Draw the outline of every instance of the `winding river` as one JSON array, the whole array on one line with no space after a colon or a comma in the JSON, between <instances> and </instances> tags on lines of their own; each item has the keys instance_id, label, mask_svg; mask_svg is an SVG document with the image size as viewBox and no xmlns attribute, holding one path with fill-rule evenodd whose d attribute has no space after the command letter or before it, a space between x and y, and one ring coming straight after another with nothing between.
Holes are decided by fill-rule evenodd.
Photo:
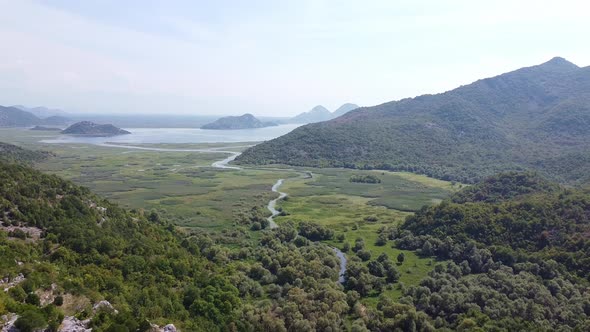
<instances>
[{"instance_id":1,"label":"winding river","mask_svg":"<svg viewBox=\"0 0 590 332\"><path fill-rule=\"evenodd\" d=\"M272 192L276 192L279 193L279 197L269 201L267 208L271 213L271 215L267 219L269 223L269 228L274 229L274 228L278 228L278 225L274 221L274 217L275 217L280 214L280 211L276 210L276 202L286 197L287 195L286 193L278 191L279 187L283 184L284 180L285 179L279 179L271 188Z\"/></svg>"},{"instance_id":2,"label":"winding river","mask_svg":"<svg viewBox=\"0 0 590 332\"><path fill-rule=\"evenodd\" d=\"M269 221L269 228L271 229L278 228L278 226L274 220L275 217L280 214L280 211L276 210L276 205L278 201L286 197L287 193L279 191L280 186L284 183L284 179L279 179L271 188L272 192L278 192L280 196L270 201L269 202L267 208L271 212L271 216L266 219ZM330 247L334 251L340 262L339 279L337 280L341 283L345 283L345 275L347 263L347 259L345 254L339 249L335 247ZM308 178L313 177L312 172L306 172L305 174Z\"/></svg>"}]
</instances>

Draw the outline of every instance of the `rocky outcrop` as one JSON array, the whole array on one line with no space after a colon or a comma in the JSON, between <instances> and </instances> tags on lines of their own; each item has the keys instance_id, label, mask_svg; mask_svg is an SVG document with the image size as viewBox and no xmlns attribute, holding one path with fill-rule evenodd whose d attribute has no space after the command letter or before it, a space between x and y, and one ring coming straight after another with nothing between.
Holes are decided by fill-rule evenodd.
<instances>
[{"instance_id":1,"label":"rocky outcrop","mask_svg":"<svg viewBox=\"0 0 590 332\"><path fill-rule=\"evenodd\" d=\"M66 316L63 320L61 325L58 331L63 332L91 332L92 330L91 328L87 328L88 324L90 321L90 319L84 320L80 320L75 317L71 316Z\"/></svg>"}]
</instances>

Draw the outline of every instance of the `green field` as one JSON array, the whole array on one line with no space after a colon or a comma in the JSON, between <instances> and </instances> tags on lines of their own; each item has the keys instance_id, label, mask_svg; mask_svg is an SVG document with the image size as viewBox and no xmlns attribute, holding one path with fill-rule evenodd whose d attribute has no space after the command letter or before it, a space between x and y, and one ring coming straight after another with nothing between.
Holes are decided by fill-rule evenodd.
<instances>
[{"instance_id":1,"label":"green field","mask_svg":"<svg viewBox=\"0 0 590 332\"><path fill-rule=\"evenodd\" d=\"M328 244L341 248L345 242L353 245L356 238L363 238L374 259L381 253L387 253L393 260L401 250L392 248L392 241L382 247L375 244L380 228L396 226L407 216L424 205L436 203L461 186L409 173L331 169L289 168L281 166L250 168L238 170L212 168L211 163L228 157L226 153L173 151L152 151L79 144L42 144L39 140L57 136L56 132L43 132L14 129L1 129L0 141L16 144L24 147L52 151L56 156L35 166L41 170L58 175L85 186L125 207L157 211L163 217L184 229L219 234L236 229L238 217L254 208L269 214L265 207L269 200L278 196L269 189L279 178L287 179L279 190L288 193L289 197L277 205L287 214L276 218L278 224L288 221L309 221L326 226L345 237L343 242L332 240ZM407 285L416 284L432 268L430 259L418 258L414 252L405 252L406 260L399 268L402 275L400 281ZM246 148L244 143L227 144L144 144L140 146L176 149L202 149L215 147L238 152ZM350 182L351 175L375 175L382 182L375 184ZM257 238L257 232L247 230L245 238ZM392 288L388 293L397 297L402 293Z\"/></svg>"}]
</instances>

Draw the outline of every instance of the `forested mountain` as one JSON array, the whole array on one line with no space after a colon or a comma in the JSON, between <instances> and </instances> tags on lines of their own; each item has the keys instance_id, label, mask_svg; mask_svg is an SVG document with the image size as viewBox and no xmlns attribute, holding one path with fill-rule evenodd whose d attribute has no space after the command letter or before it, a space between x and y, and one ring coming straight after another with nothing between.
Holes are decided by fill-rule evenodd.
<instances>
[{"instance_id":1,"label":"forested mountain","mask_svg":"<svg viewBox=\"0 0 590 332\"><path fill-rule=\"evenodd\" d=\"M236 160L240 163L263 164L280 163L294 165L384 169L410 171L444 179L472 182L501 171L532 169L559 181L574 184L590 182L590 87L590 67L580 68L562 58L555 58L546 63L478 81L441 94L420 96L387 103L372 107L360 108L330 121L303 126L286 135L248 149Z\"/></svg>"},{"instance_id":2,"label":"forested mountain","mask_svg":"<svg viewBox=\"0 0 590 332\"><path fill-rule=\"evenodd\" d=\"M128 131L121 129L110 124L98 124L88 121L81 121L70 126L62 131L63 134L73 135L92 136L110 136L130 134Z\"/></svg>"},{"instance_id":3,"label":"forested mountain","mask_svg":"<svg viewBox=\"0 0 590 332\"><path fill-rule=\"evenodd\" d=\"M276 126L277 124L273 122L263 122L259 120L251 114L246 113L240 116L233 116L223 117L211 123L205 125L200 128L203 129L228 130L245 129L249 129L262 128L272 126Z\"/></svg>"}]
</instances>

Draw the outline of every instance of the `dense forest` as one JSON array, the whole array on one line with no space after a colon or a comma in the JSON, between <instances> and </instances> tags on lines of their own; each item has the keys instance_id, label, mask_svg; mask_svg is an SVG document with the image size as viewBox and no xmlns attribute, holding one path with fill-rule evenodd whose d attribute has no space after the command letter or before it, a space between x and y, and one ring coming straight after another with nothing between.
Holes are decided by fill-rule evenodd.
<instances>
[{"instance_id":1,"label":"dense forest","mask_svg":"<svg viewBox=\"0 0 590 332\"><path fill-rule=\"evenodd\" d=\"M534 170L556 181L571 184L587 183L590 179L590 138L588 129L590 122L590 67L580 68L562 58L555 58L546 63L475 82L441 94L420 96L354 110L336 119L300 127L288 134L252 147L236 159L239 164L283 164L320 167L338 167L408 171L447 180L454 180L465 183L473 183L500 172Z\"/></svg>"},{"instance_id":2,"label":"dense forest","mask_svg":"<svg viewBox=\"0 0 590 332\"><path fill-rule=\"evenodd\" d=\"M488 330L533 330L584 331L590 328L590 294L588 290L590 279L590 196L586 193L560 187L542 180L535 174L508 173L488 178L481 183L463 190L437 206L424 208L409 218L401 227L390 234L400 248L420 251L422 255L435 257L448 262L436 266L430 277L423 280L420 286L407 289L401 302L412 304L432 317L437 323L458 328L462 326L478 326Z\"/></svg>"},{"instance_id":3,"label":"dense forest","mask_svg":"<svg viewBox=\"0 0 590 332\"><path fill-rule=\"evenodd\" d=\"M407 286L399 282L404 256L372 255L360 237L352 246L344 242L342 249L347 253L348 263L343 283L339 283L339 261L332 249L322 242L338 239L341 235L312 221L296 223L286 222L276 229L264 229L264 214L256 209L236 220L235 231L224 235L235 239L238 246L224 246L221 240L198 232L185 232L170 224L153 211L125 210L68 181L37 171L26 165L0 161L0 287L0 315L18 314L15 325L24 332L43 328L55 332L64 320L82 322L96 331L147 331L171 323L184 331L488 331L587 331L590 327L589 261L590 195L551 183L532 173L507 173L492 177L476 185L467 187L439 205L423 208L400 225L393 224L379 230L378 244L414 251L432 260L432 272L416 286ZM258 232L255 241L237 241L244 232ZM402 293L400 298L387 295L394 289ZM254 223L262 225L252 231Z\"/></svg>"}]
</instances>

